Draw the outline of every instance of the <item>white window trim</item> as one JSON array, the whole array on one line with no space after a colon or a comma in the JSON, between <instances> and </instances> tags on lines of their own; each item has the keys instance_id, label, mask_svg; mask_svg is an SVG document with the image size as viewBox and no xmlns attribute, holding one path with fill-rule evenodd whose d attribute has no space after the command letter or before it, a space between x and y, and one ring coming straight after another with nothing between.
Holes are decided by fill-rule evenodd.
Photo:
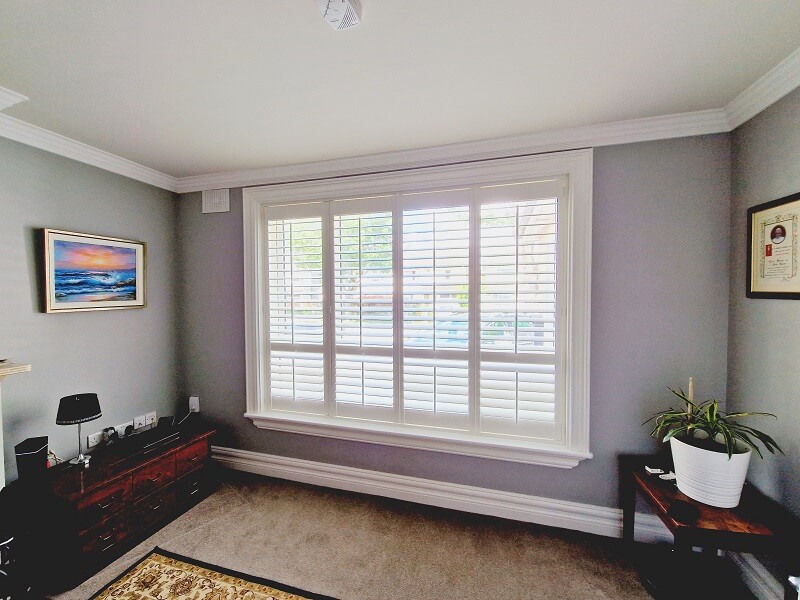
<instances>
[{"instance_id":1,"label":"white window trim","mask_svg":"<svg viewBox=\"0 0 800 600\"><path fill-rule=\"evenodd\" d=\"M589 405L592 197L592 149L572 151L427 168L408 171L247 188L243 190L246 374L247 410L245 414L259 428L334 438L565 468L575 467L581 460L593 457L589 449ZM308 202L424 191L438 186L487 185L518 182L526 179L566 176L570 182L566 193L569 234L565 248L568 286L560 294L569 314L566 351L570 357L565 380L567 397L564 442L555 443L509 438L495 438L453 431L429 432L400 425L355 421L267 410L264 402L266 333L263 307L261 249L264 240L262 207L291 201Z\"/></svg>"}]
</instances>

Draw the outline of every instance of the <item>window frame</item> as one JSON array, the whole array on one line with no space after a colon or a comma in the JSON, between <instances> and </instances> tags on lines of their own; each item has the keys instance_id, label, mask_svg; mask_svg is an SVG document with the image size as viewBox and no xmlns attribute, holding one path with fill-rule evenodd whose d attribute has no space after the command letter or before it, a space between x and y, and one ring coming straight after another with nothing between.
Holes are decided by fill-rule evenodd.
<instances>
[{"instance_id":1,"label":"window frame","mask_svg":"<svg viewBox=\"0 0 800 600\"><path fill-rule=\"evenodd\" d=\"M591 270L592 174L593 154L591 149L579 150L414 169L402 171L245 188L243 193L244 276L247 411L243 414L259 428L333 438L571 469L592 456L589 447L589 382ZM376 197L474 185L499 185L549 177L566 177L568 183L563 198L566 222L559 222L559 252L563 252L564 288L559 291L566 342L561 349L565 398L563 439L557 443L521 438L495 437L467 432L428 429L401 425L268 410L265 404L268 348L263 284L265 231L263 215L265 207L289 203L314 203L343 198Z\"/></svg>"}]
</instances>

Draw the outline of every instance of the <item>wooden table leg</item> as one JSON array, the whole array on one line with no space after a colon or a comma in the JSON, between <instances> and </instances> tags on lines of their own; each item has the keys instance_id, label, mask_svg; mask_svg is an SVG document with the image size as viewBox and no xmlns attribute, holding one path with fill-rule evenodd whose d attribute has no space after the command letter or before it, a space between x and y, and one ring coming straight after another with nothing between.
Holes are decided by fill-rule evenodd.
<instances>
[{"instance_id":1,"label":"wooden table leg","mask_svg":"<svg viewBox=\"0 0 800 600\"><path fill-rule=\"evenodd\" d=\"M635 522L636 496L636 489L634 482L632 469L628 468L624 468L620 474L620 501L622 509L623 532L623 542L630 551L633 547Z\"/></svg>"},{"instance_id":2,"label":"wooden table leg","mask_svg":"<svg viewBox=\"0 0 800 600\"><path fill-rule=\"evenodd\" d=\"M796 600L800 599L800 576L789 573L783 573L784 593L784 600Z\"/></svg>"}]
</instances>

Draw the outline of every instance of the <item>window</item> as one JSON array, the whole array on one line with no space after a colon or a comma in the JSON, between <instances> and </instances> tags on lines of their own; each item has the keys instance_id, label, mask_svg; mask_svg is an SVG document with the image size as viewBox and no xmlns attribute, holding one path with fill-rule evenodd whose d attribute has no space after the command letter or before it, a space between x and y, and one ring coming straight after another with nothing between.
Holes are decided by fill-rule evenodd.
<instances>
[{"instance_id":1,"label":"window","mask_svg":"<svg viewBox=\"0 0 800 600\"><path fill-rule=\"evenodd\" d=\"M322 182L245 189L246 311L248 370L248 416L259 427L571 468L588 456L588 331L591 211L591 151L579 151Z\"/></svg>"}]
</instances>

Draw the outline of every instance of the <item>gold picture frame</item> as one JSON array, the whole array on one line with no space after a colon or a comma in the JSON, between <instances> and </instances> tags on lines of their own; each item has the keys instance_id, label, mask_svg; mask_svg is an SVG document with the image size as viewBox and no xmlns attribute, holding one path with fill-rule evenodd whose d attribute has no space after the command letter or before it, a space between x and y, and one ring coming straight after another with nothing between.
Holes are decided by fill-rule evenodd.
<instances>
[{"instance_id":1,"label":"gold picture frame","mask_svg":"<svg viewBox=\"0 0 800 600\"><path fill-rule=\"evenodd\" d=\"M50 313L141 308L146 307L146 246L144 242L97 235L52 229L44 229L44 301L45 312Z\"/></svg>"}]
</instances>

